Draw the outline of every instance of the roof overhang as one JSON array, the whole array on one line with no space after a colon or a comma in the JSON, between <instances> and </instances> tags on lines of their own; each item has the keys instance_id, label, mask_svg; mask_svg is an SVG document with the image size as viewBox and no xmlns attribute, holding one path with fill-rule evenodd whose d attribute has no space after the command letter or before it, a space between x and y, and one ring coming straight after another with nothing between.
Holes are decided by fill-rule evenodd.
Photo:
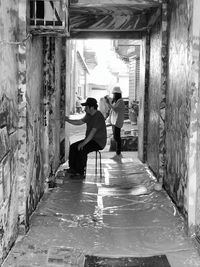
<instances>
[{"instance_id":1,"label":"roof overhang","mask_svg":"<svg viewBox=\"0 0 200 267\"><path fill-rule=\"evenodd\" d=\"M162 0L122 0L124 1L116 0L71 0L69 7L69 28L71 37L76 36L76 37L80 34L84 37L86 34L91 36L94 33L101 35L107 35L119 33L120 37L123 38L121 34L123 33L128 36L132 35L132 38L139 39L152 27L161 15Z\"/></svg>"}]
</instances>

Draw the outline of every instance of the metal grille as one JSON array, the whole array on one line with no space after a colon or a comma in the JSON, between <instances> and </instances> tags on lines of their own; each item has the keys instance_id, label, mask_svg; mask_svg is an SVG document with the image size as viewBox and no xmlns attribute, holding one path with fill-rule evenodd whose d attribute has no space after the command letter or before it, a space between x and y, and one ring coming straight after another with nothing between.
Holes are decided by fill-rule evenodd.
<instances>
[{"instance_id":1,"label":"metal grille","mask_svg":"<svg viewBox=\"0 0 200 267\"><path fill-rule=\"evenodd\" d=\"M30 27L36 29L34 28L57 29L65 29L65 20L66 22L65 15L66 6L64 0L30 0Z\"/></svg>"}]
</instances>

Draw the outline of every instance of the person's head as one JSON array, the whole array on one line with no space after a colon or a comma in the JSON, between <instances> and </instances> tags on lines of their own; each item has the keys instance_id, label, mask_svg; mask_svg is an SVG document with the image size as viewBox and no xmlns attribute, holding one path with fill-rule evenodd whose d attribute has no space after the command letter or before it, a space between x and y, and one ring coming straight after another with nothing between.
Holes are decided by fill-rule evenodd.
<instances>
[{"instance_id":1,"label":"person's head","mask_svg":"<svg viewBox=\"0 0 200 267\"><path fill-rule=\"evenodd\" d=\"M113 102L115 102L119 99L122 98L122 92L119 86L115 86L112 91L113 97Z\"/></svg>"},{"instance_id":2,"label":"person's head","mask_svg":"<svg viewBox=\"0 0 200 267\"><path fill-rule=\"evenodd\" d=\"M86 99L86 102L81 104L81 105L86 107L85 108L86 113L88 113L93 114L95 111L96 113L96 111L98 107L97 100L94 98L90 98L90 97Z\"/></svg>"}]
</instances>

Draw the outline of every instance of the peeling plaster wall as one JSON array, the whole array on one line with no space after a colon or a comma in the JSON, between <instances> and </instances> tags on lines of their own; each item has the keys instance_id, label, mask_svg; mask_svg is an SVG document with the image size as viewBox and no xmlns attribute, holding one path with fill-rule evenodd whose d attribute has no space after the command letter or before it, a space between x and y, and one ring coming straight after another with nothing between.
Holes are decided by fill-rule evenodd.
<instances>
[{"instance_id":1,"label":"peeling plaster wall","mask_svg":"<svg viewBox=\"0 0 200 267\"><path fill-rule=\"evenodd\" d=\"M18 141L19 145L18 156L18 186L19 190L18 197L18 210L19 228L22 233L25 233L29 226L29 218L31 214L36 207L39 200L43 192L43 183L44 179L43 172L42 137L41 135L42 131L42 124L41 119L43 116L41 105L43 78L43 49L42 40L38 37L30 37L27 33L27 2L26 0L18 0L19 8L18 14L19 20L19 25L14 26L19 30L17 38L20 40L24 40L24 42L20 42L18 48L18 112L19 116L18 129Z\"/></svg>"},{"instance_id":2,"label":"peeling plaster wall","mask_svg":"<svg viewBox=\"0 0 200 267\"><path fill-rule=\"evenodd\" d=\"M16 238L19 233L25 233L29 226L29 220L30 216L37 205L44 191L45 181L57 168L59 164L60 157L59 143L60 145L60 113L61 39L39 37L33 36L31 38L27 35L26 26L27 0L14 0L8 1L0 0L0 114L0 209L0 263L4 259Z\"/></svg>"},{"instance_id":3,"label":"peeling plaster wall","mask_svg":"<svg viewBox=\"0 0 200 267\"><path fill-rule=\"evenodd\" d=\"M17 63L18 55L18 45L15 44L17 37L16 25L18 24L18 8L17 1L13 0L8 1L0 0L0 71L0 147L0 260L5 257L17 234L18 212L18 182L17 178L18 172L17 168L18 148L18 129L18 61Z\"/></svg>"},{"instance_id":4,"label":"peeling plaster wall","mask_svg":"<svg viewBox=\"0 0 200 267\"><path fill-rule=\"evenodd\" d=\"M148 113L148 95L149 77L150 55L150 39L148 34L145 38L144 36L141 43L140 54L140 72L139 93L139 105L138 126L139 133L138 140L138 155L139 159L143 162L146 162L147 158L147 135Z\"/></svg>"},{"instance_id":5,"label":"peeling plaster wall","mask_svg":"<svg viewBox=\"0 0 200 267\"><path fill-rule=\"evenodd\" d=\"M29 220L30 216L35 209L44 191L46 181L51 175L55 174L60 162L60 106L61 62L61 40L60 38L32 36L32 38L27 41L26 50L26 92L24 101L20 104L24 104L26 108L25 120L23 122L23 129L21 139L21 143L24 148L24 154L21 150L23 162L22 171L25 173L21 177L19 200L19 222L25 225L26 230L29 226ZM26 138L23 140L23 135Z\"/></svg>"},{"instance_id":6,"label":"peeling plaster wall","mask_svg":"<svg viewBox=\"0 0 200 267\"><path fill-rule=\"evenodd\" d=\"M188 180L189 146L189 137L190 115L191 106L189 76L190 62L188 61L189 55L189 34L188 30L190 25L191 14L190 10L191 1L184 0L171 0L169 4L170 9L169 38L169 62L168 81L167 108L166 141L166 171L165 186L168 192L175 202L183 214L187 217L188 208L187 205L188 191L187 193Z\"/></svg>"},{"instance_id":7,"label":"peeling plaster wall","mask_svg":"<svg viewBox=\"0 0 200 267\"><path fill-rule=\"evenodd\" d=\"M194 97L199 94L192 79L193 75L192 62L198 61L194 57L193 50L198 49L199 54L199 49L195 45L191 46L193 39L191 26L193 5L190 0L172 0L169 1L168 10L169 15L168 20L169 25L168 38L168 49L166 49L166 10L163 4L163 10L165 13L164 20L161 25L154 26L150 34L150 66L148 96L148 108L149 112L147 138L147 162L149 166L154 172L160 182L164 177L164 185L167 191L187 220L189 212L195 225L196 180L198 151L196 153L197 139L197 115L197 102ZM168 53L168 61L166 60Z\"/></svg>"},{"instance_id":8,"label":"peeling plaster wall","mask_svg":"<svg viewBox=\"0 0 200 267\"><path fill-rule=\"evenodd\" d=\"M27 109L26 116L26 147L27 155L26 159L27 169L27 174L25 178L26 182L25 193L25 199L22 199L22 205L26 207L25 221L28 226L29 217L35 208L43 192L44 188L44 179L45 179L43 167L43 110L42 101L43 97L42 93L43 79L43 38L33 36L31 41L27 42L26 53L27 70L26 71L26 87L27 85L26 102ZM24 212L22 208L22 217L24 217Z\"/></svg>"},{"instance_id":9,"label":"peeling plaster wall","mask_svg":"<svg viewBox=\"0 0 200 267\"><path fill-rule=\"evenodd\" d=\"M61 66L62 62L61 58L62 52L62 42L60 38L48 37L44 37L44 79L43 94L44 116L44 122L43 120L44 128L44 138L45 142L44 147L45 160L44 164L45 168L45 176L54 175L59 165L60 161L60 109L61 73Z\"/></svg>"},{"instance_id":10,"label":"peeling plaster wall","mask_svg":"<svg viewBox=\"0 0 200 267\"><path fill-rule=\"evenodd\" d=\"M190 123L189 146L189 157L188 180L188 190L187 190L189 197L187 198L188 208L188 222L189 230L190 234L194 236L194 233L198 237L198 241L200 237L200 175L200 123L200 91L199 87L200 83L200 26L199 22L200 6L200 1L194 0L192 4L188 1L188 9L189 23L188 27L189 35L189 46L188 44L189 52L188 61L189 65L188 68L189 72L190 86L191 110L190 115Z\"/></svg>"},{"instance_id":11,"label":"peeling plaster wall","mask_svg":"<svg viewBox=\"0 0 200 267\"><path fill-rule=\"evenodd\" d=\"M65 114L65 96L66 78L66 41L64 37L61 42L61 72L60 91L60 117L63 117ZM60 162L64 162L65 160L65 124L64 120L60 120Z\"/></svg>"},{"instance_id":12,"label":"peeling plaster wall","mask_svg":"<svg viewBox=\"0 0 200 267\"><path fill-rule=\"evenodd\" d=\"M157 176L158 175L159 165L158 154L159 156L159 124L161 91L160 89L161 87L161 33L160 28L161 30L161 24L157 23L154 27L151 32L150 45L150 66L149 81L148 104L148 112L149 116L148 121L148 128L147 133L148 131L147 142L147 162L149 166Z\"/></svg>"},{"instance_id":13,"label":"peeling plaster wall","mask_svg":"<svg viewBox=\"0 0 200 267\"><path fill-rule=\"evenodd\" d=\"M168 55L168 40L167 35L168 25L167 20L168 10L166 1L163 1L162 8L162 18L159 20L157 22L151 30L150 35L150 64L149 73L149 81L147 93L148 95L148 100L146 103L148 110L147 112L148 116L146 116L148 120L147 141L147 162L152 171L156 174L158 181L162 184L164 179L166 163L165 158L166 158L165 153L166 149L165 145L166 133L165 129L166 111L166 101L167 83L168 71L167 67Z\"/></svg>"}]
</instances>

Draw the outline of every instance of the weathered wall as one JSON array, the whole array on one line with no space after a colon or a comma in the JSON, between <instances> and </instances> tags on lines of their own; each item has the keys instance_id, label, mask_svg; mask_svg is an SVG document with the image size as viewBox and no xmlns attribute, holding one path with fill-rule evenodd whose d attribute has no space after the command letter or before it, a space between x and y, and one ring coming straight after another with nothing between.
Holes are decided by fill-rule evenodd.
<instances>
[{"instance_id":1,"label":"weathered wall","mask_svg":"<svg viewBox=\"0 0 200 267\"><path fill-rule=\"evenodd\" d=\"M61 65L61 38L56 38L33 36L30 42L28 42L26 50L27 74L27 90L26 99L27 103L26 124L26 130L27 140L26 144L27 150L27 156L26 160L27 164L26 187L26 192L25 199L22 204L26 204L25 222L28 226L29 217L38 204L38 202L44 191L45 180L55 173L60 163L60 89Z\"/></svg>"},{"instance_id":2,"label":"weathered wall","mask_svg":"<svg viewBox=\"0 0 200 267\"><path fill-rule=\"evenodd\" d=\"M189 33L188 50L189 51L188 62L189 77L190 83L189 83L191 103L190 109L190 121L189 144L189 157L188 180L188 186L187 190L189 197L187 198L188 216L188 224L190 233L194 236L194 232L197 237L198 243L200 239L200 163L199 165L200 159L200 98L199 99L200 93L199 87L200 83L200 26L199 21L200 7L200 3L198 0L194 0L192 3L188 2L188 12L189 20L188 29Z\"/></svg>"},{"instance_id":3,"label":"weathered wall","mask_svg":"<svg viewBox=\"0 0 200 267\"><path fill-rule=\"evenodd\" d=\"M138 155L139 159L143 162L146 162L147 156L147 135L148 113L148 98L149 76L150 54L150 39L148 34L145 38L144 36L141 43L140 54L140 73L139 94L139 110L138 121L137 119L139 133L140 133L138 137Z\"/></svg>"},{"instance_id":4,"label":"weathered wall","mask_svg":"<svg viewBox=\"0 0 200 267\"><path fill-rule=\"evenodd\" d=\"M18 22L18 6L15 0L7 1L0 0L0 77L0 259L5 256L8 250L15 238L17 233L18 213L18 192L17 169L18 147L17 143L18 127L18 65L17 60L18 50L18 46L15 42L17 41L17 33L15 29Z\"/></svg>"},{"instance_id":5,"label":"weathered wall","mask_svg":"<svg viewBox=\"0 0 200 267\"><path fill-rule=\"evenodd\" d=\"M158 180L162 185L165 172L166 163L165 158L165 153L166 149L165 145L166 133L165 129L166 111L166 103L167 81L168 71L167 67L168 55L168 31L168 22L167 24L168 14L167 1L163 0L161 13L162 15L150 32L150 55L149 80L147 93L148 101L146 101L148 109L146 117L148 122L147 125L148 126L147 133L147 162L152 171L156 174Z\"/></svg>"},{"instance_id":6,"label":"weathered wall","mask_svg":"<svg viewBox=\"0 0 200 267\"><path fill-rule=\"evenodd\" d=\"M159 130L160 110L161 88L161 23L157 23L154 27L151 32L150 45L150 60L149 81L148 104L148 128L147 130L148 134L147 139L147 162L149 166L155 174L158 174L159 166Z\"/></svg>"},{"instance_id":7,"label":"weathered wall","mask_svg":"<svg viewBox=\"0 0 200 267\"><path fill-rule=\"evenodd\" d=\"M60 91L60 117L62 118L65 114L65 97L66 79L66 42L65 38L62 39L61 48L61 72ZM60 162L64 162L65 160L65 124L64 120L60 120Z\"/></svg>"},{"instance_id":8,"label":"weathered wall","mask_svg":"<svg viewBox=\"0 0 200 267\"><path fill-rule=\"evenodd\" d=\"M45 155L44 164L44 174L47 178L49 175L54 175L57 168L58 168L60 161L60 98L61 76L61 66L62 62L61 57L62 43L61 39L52 37L45 37L44 40L44 78L43 95L44 117L43 123L44 127L43 135L44 141L44 157Z\"/></svg>"},{"instance_id":9,"label":"weathered wall","mask_svg":"<svg viewBox=\"0 0 200 267\"><path fill-rule=\"evenodd\" d=\"M160 182L164 177L164 185L167 191L178 207L187 219L189 200L192 196L192 202L195 203L195 183L192 176L198 171L194 167L197 162L197 155L192 152L197 140L195 132L195 127L191 125L191 119L197 121L196 116L190 117L197 112L197 107L193 105L195 110L191 113L191 103L194 92L192 77L193 70L192 69L192 52L195 47L191 47L192 37L192 28L191 24L192 18L192 3L186 0L182 1L170 0L168 6L168 49L166 49L167 42L166 35L167 24L165 20L167 11L164 3L163 8L163 16L161 25L157 24L150 32L150 64L148 96L148 127L147 162L149 166L155 173ZM190 212L195 213L194 203L190 208ZM187 175L190 169L190 176Z\"/></svg>"},{"instance_id":10,"label":"weathered wall","mask_svg":"<svg viewBox=\"0 0 200 267\"><path fill-rule=\"evenodd\" d=\"M44 191L45 179L49 177L52 171L54 173L59 165L60 149L59 151L60 135L60 92L61 48L61 39L39 37L27 35L27 0L21 0L5 1L0 0L0 109L0 200L0 262L6 255L16 238L19 231L23 230L23 234L28 229L30 216L37 205Z\"/></svg>"},{"instance_id":11,"label":"weathered wall","mask_svg":"<svg viewBox=\"0 0 200 267\"><path fill-rule=\"evenodd\" d=\"M43 108L42 104L43 70L43 39L39 37L34 37L34 35L28 43L27 41L26 52L26 88L26 133L26 155L27 173L25 179L26 186L25 199L22 199L22 205L25 206L26 211L25 214L26 217L25 220L28 225L29 217L35 208L43 192L44 188L44 180L45 178L43 168ZM22 219L24 216L24 211L22 208Z\"/></svg>"},{"instance_id":12,"label":"weathered wall","mask_svg":"<svg viewBox=\"0 0 200 267\"><path fill-rule=\"evenodd\" d=\"M168 79L167 109L166 140L166 173L165 186L168 192L182 212L187 217L187 202L188 168L189 152L188 154L189 142L190 110L190 97L191 90L189 82L189 71L190 65L188 61L189 55L189 30L191 16L190 9L191 1L183 0L171 0L169 4L170 11L169 12L170 16L169 25L169 59L168 66L169 64Z\"/></svg>"},{"instance_id":13,"label":"weathered wall","mask_svg":"<svg viewBox=\"0 0 200 267\"><path fill-rule=\"evenodd\" d=\"M18 112L19 116L18 129L18 142L19 146L18 153L18 171L17 175L18 183L18 220L20 228L18 228L24 232L29 228L29 218L31 214L36 207L39 200L43 192L43 185L44 177L43 172L42 135L42 123L41 119L43 116L41 105L43 78L43 43L41 38L27 35L27 4L27 0L19 0L19 7L18 15L20 24L15 26L15 30L18 26L19 30L17 37L20 41L18 49L18 79L17 83L18 87Z\"/></svg>"}]
</instances>

